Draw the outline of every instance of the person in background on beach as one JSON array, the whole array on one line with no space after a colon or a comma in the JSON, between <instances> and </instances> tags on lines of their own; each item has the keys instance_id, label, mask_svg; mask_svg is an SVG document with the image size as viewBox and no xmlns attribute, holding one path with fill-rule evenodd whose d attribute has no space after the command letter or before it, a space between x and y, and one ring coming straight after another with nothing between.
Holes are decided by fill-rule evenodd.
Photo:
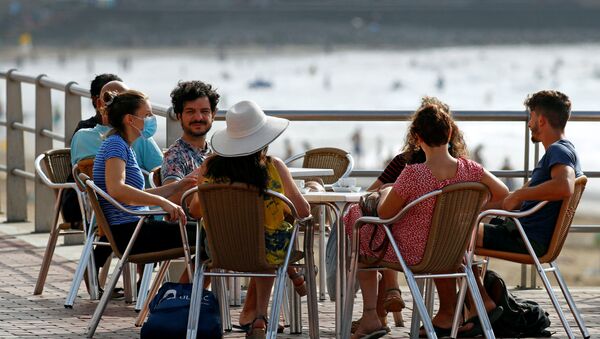
<instances>
[{"instance_id":1,"label":"person in background on beach","mask_svg":"<svg viewBox=\"0 0 600 339\"><path fill-rule=\"evenodd\" d=\"M115 81L123 81L120 77L114 74L105 73L96 76L91 82L90 89L91 101L95 111L95 115L85 120L81 120L78 124L74 132L74 134L79 130L85 128L93 128L97 125L102 123L102 119L100 111L100 96L101 90L108 82Z\"/></svg>"},{"instance_id":2,"label":"person in background on beach","mask_svg":"<svg viewBox=\"0 0 600 339\"><path fill-rule=\"evenodd\" d=\"M386 188L392 186L407 165L417 164L425 162L425 153L419 146L417 140L409 133L406 138L406 142L401 153L395 156L387 165L382 173L376 180L366 191L378 191ZM377 303L377 313L383 326L387 326L387 312L400 312L405 306L399 287L397 272L386 270L382 270L382 279L379 281ZM453 158L468 158L468 152L462 133L453 120L450 120L452 125L448 151ZM446 113L452 115L449 106L434 97L425 96L421 102L421 107L429 105L436 105L442 107L441 111ZM403 326L403 322L400 315L396 325ZM353 329L357 328L360 321L353 322Z\"/></svg>"},{"instance_id":3,"label":"person in background on beach","mask_svg":"<svg viewBox=\"0 0 600 339\"><path fill-rule=\"evenodd\" d=\"M508 194L508 190L501 181L475 162L459 156L455 158L450 151L451 142L455 137L453 129L454 124L447 106L435 99L425 98L424 103L414 114L407 138L408 150L413 149L408 155L416 157L418 148L424 155L423 161L403 161L404 166L401 170L393 185L381 189L382 181L376 182L374 186L379 185L381 196L377 210L378 216L382 218L390 218L397 214L406 204L429 192L450 184L473 181L484 183L490 190L492 202L500 201ZM422 260L432 216L434 204L418 204L393 227L393 235L407 264L411 266L417 264ZM382 323L381 315L378 311L378 291L377 274L373 271L360 271L357 275L363 295L363 315L353 338L376 338L386 334L389 329ZM449 334L456 305L456 294L456 279L436 279L435 283L440 295L440 306L438 312L433 318L433 322L440 337ZM384 253L377 253L371 249L380 246L384 237L384 232L376 232L374 226L366 225L360 229L360 255L369 257L378 258L383 254L382 259L388 262L399 262L391 247L387 248ZM344 218L347 233L351 236L354 223L362 214L359 205L350 207ZM401 300L398 289L393 287L396 299ZM395 273L393 283L397 284ZM371 238L375 244L369 244Z\"/></svg>"},{"instance_id":4,"label":"person in background on beach","mask_svg":"<svg viewBox=\"0 0 600 339\"><path fill-rule=\"evenodd\" d=\"M536 166L528 184L514 191L490 208L526 211L532 208L541 201L550 201L541 210L527 217L518 218L537 256L541 257L547 252L563 199L570 197L573 193L575 179L583 175L577 153L574 146L565 136L565 128L571 112L571 102L567 95L555 90L543 90L528 96L524 103L529 113L528 126L531 132L531 140L535 143L541 142L545 149L545 153ZM477 237L477 246L488 249L518 253L528 253L512 219L495 218L488 223L479 225ZM494 305L482 286L481 275L474 272L488 312ZM474 336L482 333L478 319L474 317L465 324L472 322L473 329L464 335ZM476 309L471 300L470 310Z\"/></svg>"},{"instance_id":5,"label":"person in background on beach","mask_svg":"<svg viewBox=\"0 0 600 339\"><path fill-rule=\"evenodd\" d=\"M169 148L165 153L161 168L161 178L162 184L168 184L181 180L198 168L211 153L211 146L206 140L206 135L210 130L216 114L220 96L212 86L199 81L179 82L170 95L173 109L177 118L180 122L183 133ZM180 196L170 197L171 201L179 202Z\"/></svg>"}]
</instances>

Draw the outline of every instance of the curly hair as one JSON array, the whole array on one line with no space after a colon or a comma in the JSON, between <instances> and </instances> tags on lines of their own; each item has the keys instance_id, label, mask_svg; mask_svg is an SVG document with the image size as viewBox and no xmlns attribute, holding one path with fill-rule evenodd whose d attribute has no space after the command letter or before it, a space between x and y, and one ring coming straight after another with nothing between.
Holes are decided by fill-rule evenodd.
<instances>
[{"instance_id":1,"label":"curly hair","mask_svg":"<svg viewBox=\"0 0 600 339\"><path fill-rule=\"evenodd\" d=\"M571 102L568 96L558 91L552 90L543 90L528 96L525 101L524 104L530 112L533 111L544 116L553 128L564 129L570 116L571 108Z\"/></svg>"},{"instance_id":2,"label":"curly hair","mask_svg":"<svg viewBox=\"0 0 600 339\"><path fill-rule=\"evenodd\" d=\"M185 102L195 100L206 96L210 102L211 112L215 112L220 98L220 96L210 84L206 84L200 81L180 81L170 94L173 110L178 118L183 112Z\"/></svg>"},{"instance_id":3,"label":"curly hair","mask_svg":"<svg viewBox=\"0 0 600 339\"><path fill-rule=\"evenodd\" d=\"M128 114L134 114L148 98L148 96L141 92L136 90L128 90L120 93L114 92L108 92L104 93L103 98L106 104L106 113L109 120L109 124L113 127L115 131L123 135L125 131L125 127L123 123L123 118Z\"/></svg>"},{"instance_id":4,"label":"curly hair","mask_svg":"<svg viewBox=\"0 0 600 339\"><path fill-rule=\"evenodd\" d=\"M413 115L410 130L407 134L405 144L402 150L406 163L411 164L415 163L424 158L423 152L418 146L415 132L413 129L416 120L422 110L435 111L435 119L447 121L447 123L451 129L451 133L449 143L449 152L453 158L468 158L468 152L466 144L463 137L463 134L458 127L452 117L452 113L448 105L434 97L424 96L421 101L421 105ZM422 133L426 133L425 131L431 123L426 121L425 126L420 126ZM445 144L448 139L447 131L445 137L442 144ZM438 113L447 116L447 119L441 118ZM425 139L424 141L429 144Z\"/></svg>"}]
</instances>

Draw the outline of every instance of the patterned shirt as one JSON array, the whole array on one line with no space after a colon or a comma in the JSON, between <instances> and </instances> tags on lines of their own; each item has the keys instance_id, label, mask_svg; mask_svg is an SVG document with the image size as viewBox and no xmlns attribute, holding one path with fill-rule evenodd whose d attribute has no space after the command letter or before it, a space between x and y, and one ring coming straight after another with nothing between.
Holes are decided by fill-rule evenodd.
<instances>
[{"instance_id":1,"label":"patterned shirt","mask_svg":"<svg viewBox=\"0 0 600 339\"><path fill-rule=\"evenodd\" d=\"M201 166L202 162L210 155L212 151L209 143L206 141L206 147L200 150L186 142L183 139L179 138L169 148L164 155L164 157L161 169L161 177L163 182L170 180L180 180L185 176L197 168Z\"/></svg>"}]
</instances>

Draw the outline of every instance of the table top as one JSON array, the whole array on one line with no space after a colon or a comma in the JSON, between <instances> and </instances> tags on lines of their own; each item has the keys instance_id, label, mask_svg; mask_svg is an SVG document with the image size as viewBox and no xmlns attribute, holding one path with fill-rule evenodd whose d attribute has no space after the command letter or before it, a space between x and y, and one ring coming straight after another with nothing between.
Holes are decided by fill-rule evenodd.
<instances>
[{"instance_id":1,"label":"table top","mask_svg":"<svg viewBox=\"0 0 600 339\"><path fill-rule=\"evenodd\" d=\"M308 192L303 194L304 198L310 203L323 202L357 202L361 199L359 198L368 192L365 191L359 192Z\"/></svg>"},{"instance_id":2,"label":"table top","mask_svg":"<svg viewBox=\"0 0 600 339\"><path fill-rule=\"evenodd\" d=\"M309 168L288 167L290 168L288 168L293 178L313 177L326 176L334 175L334 171L331 169Z\"/></svg>"}]
</instances>

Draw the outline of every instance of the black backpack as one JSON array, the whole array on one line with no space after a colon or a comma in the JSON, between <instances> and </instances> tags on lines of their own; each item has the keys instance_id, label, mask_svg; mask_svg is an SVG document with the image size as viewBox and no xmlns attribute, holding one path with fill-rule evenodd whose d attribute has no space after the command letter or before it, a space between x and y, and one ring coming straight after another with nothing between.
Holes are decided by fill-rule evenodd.
<instances>
[{"instance_id":1,"label":"black backpack","mask_svg":"<svg viewBox=\"0 0 600 339\"><path fill-rule=\"evenodd\" d=\"M509 292L503 279L495 272L488 270L485 275L484 280L484 286L488 294L497 305L503 307L503 312L501 316L493 325L493 330L497 337L550 337L551 333L547 329L550 325L550 320L547 313L535 301L521 299L516 297Z\"/></svg>"}]
</instances>

